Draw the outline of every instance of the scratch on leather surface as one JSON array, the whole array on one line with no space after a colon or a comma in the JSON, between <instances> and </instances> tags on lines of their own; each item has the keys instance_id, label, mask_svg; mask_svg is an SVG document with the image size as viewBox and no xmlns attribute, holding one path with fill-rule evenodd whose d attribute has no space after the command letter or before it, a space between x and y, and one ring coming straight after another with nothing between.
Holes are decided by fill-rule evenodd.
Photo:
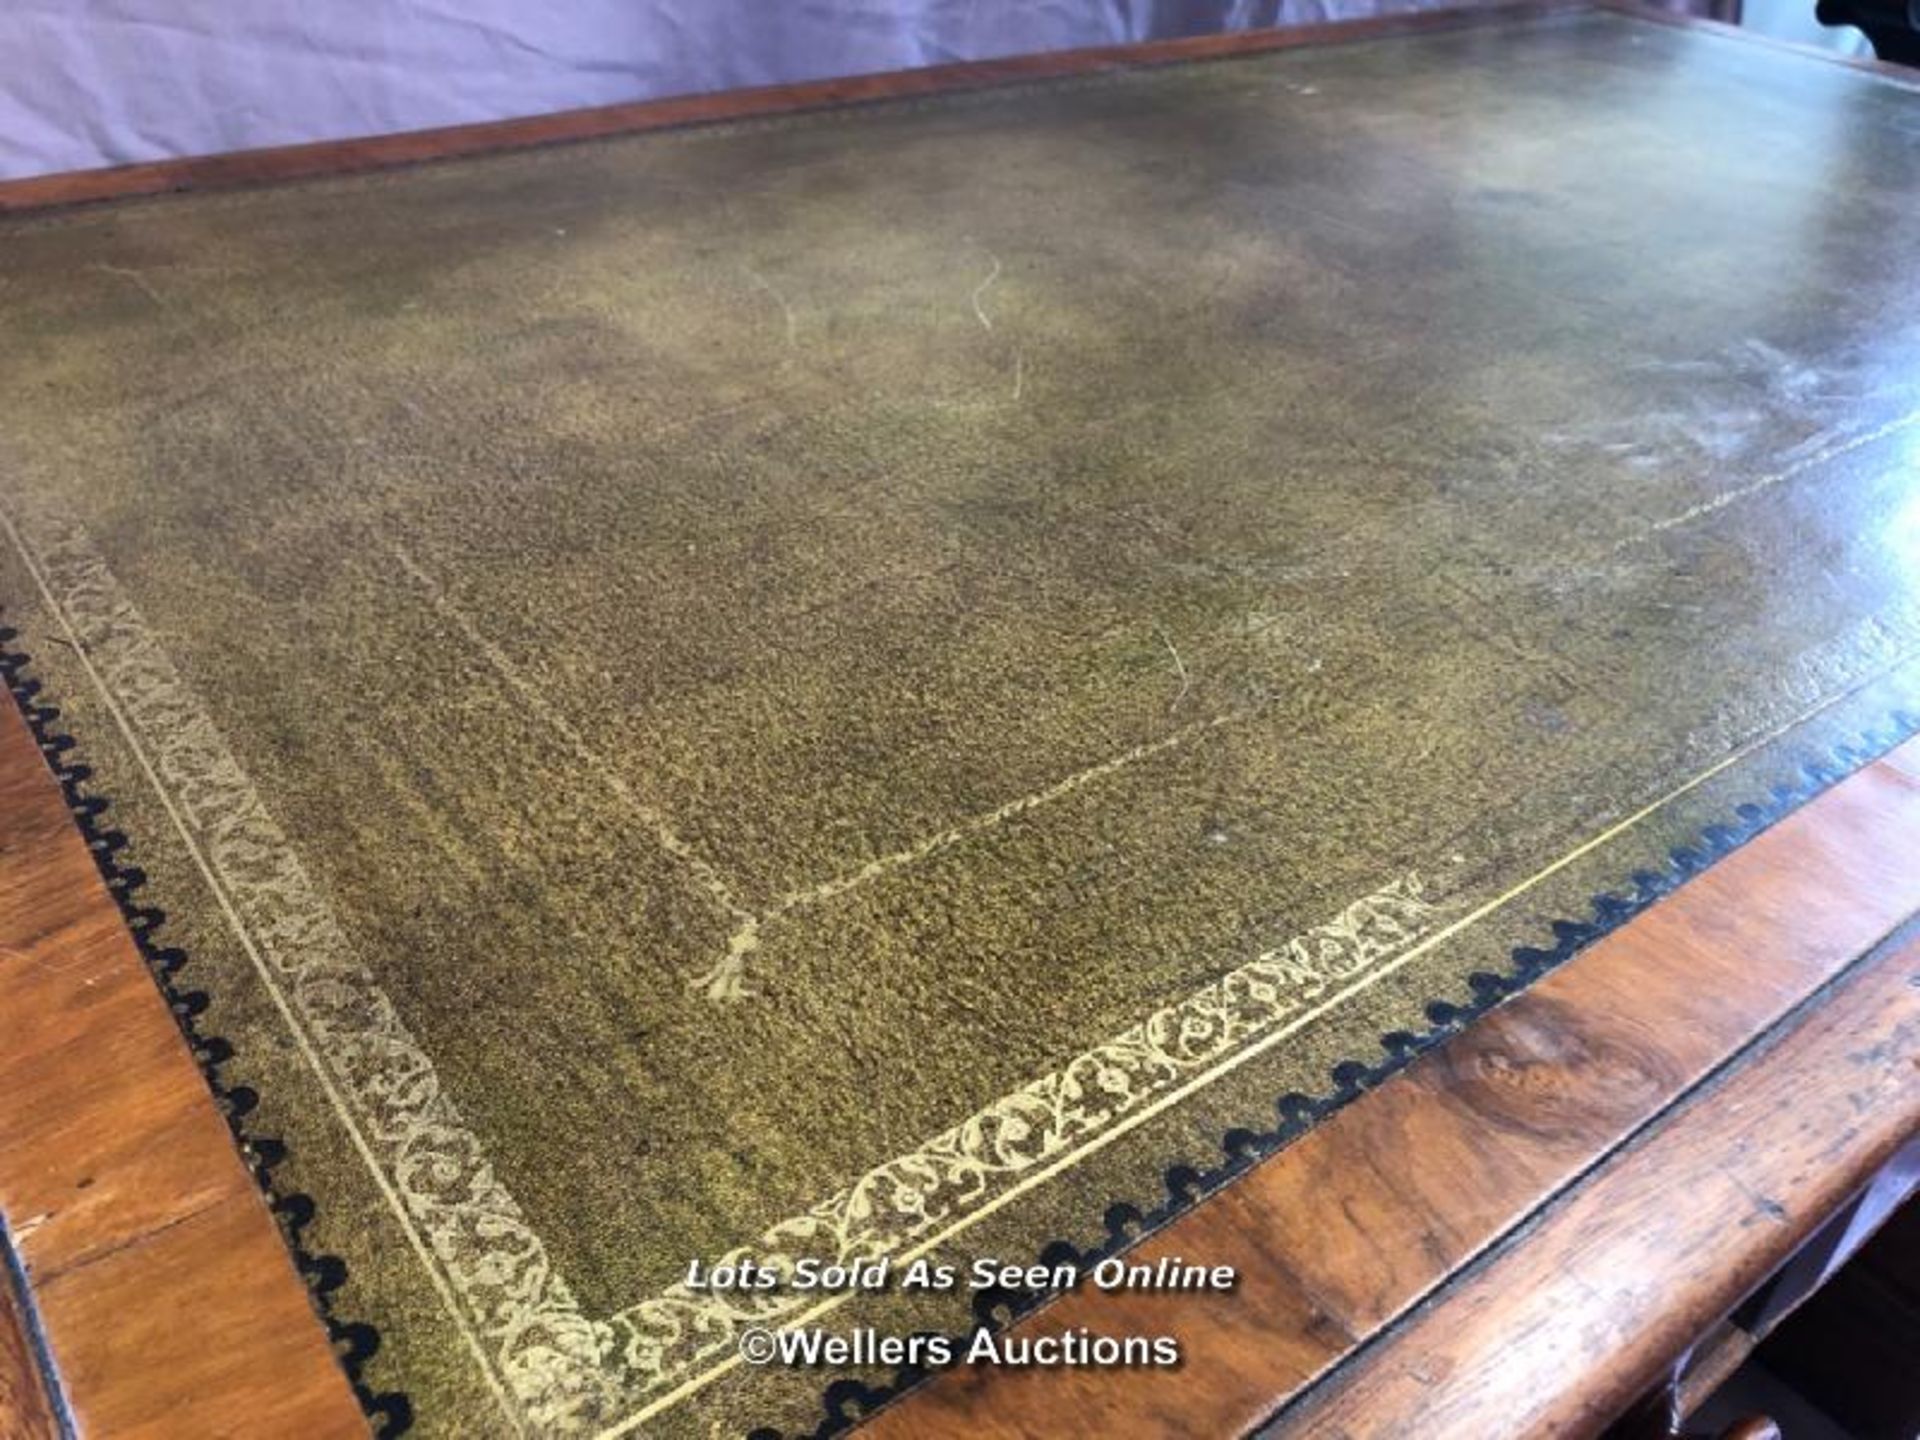
<instances>
[{"instance_id":1,"label":"scratch on leather surface","mask_svg":"<svg viewBox=\"0 0 1920 1440\"><path fill-rule=\"evenodd\" d=\"M783 1270L802 1257L841 1262L908 1253L921 1237L989 1207L1017 1179L1069 1156L1107 1128L1307 1008L1313 999L1419 941L1436 926L1445 909L1427 900L1419 877L1408 874L1349 904L1338 916L1285 942L990 1105L907 1154L872 1169L852 1184L715 1263L728 1264L750 1259ZM731 1352L740 1325L789 1322L811 1302L806 1293L699 1293L677 1286L616 1316L625 1356L641 1373L670 1377Z\"/></svg>"},{"instance_id":2,"label":"scratch on leather surface","mask_svg":"<svg viewBox=\"0 0 1920 1440\"><path fill-rule=\"evenodd\" d=\"M433 1065L367 971L248 778L81 527L20 509L6 524L97 678L196 854L203 855L210 885L332 1094L403 1222L426 1248L472 1318L468 1338L491 1349L487 1357L530 1418L545 1425L599 1413L610 1392L598 1365L606 1330L585 1319L518 1207L491 1171L478 1141L440 1086Z\"/></svg>"}]
</instances>

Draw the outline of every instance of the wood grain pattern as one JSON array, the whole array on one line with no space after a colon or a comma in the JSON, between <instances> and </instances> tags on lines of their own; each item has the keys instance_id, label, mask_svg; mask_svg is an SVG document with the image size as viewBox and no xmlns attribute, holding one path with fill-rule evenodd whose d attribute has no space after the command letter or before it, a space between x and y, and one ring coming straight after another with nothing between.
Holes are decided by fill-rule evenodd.
<instances>
[{"instance_id":1,"label":"wood grain pattern","mask_svg":"<svg viewBox=\"0 0 1920 1440\"><path fill-rule=\"evenodd\" d=\"M878 1416L876 1435L1047 1436L1081 1420L1116 1434L1161 1428L1234 1435L1255 1427L1607 1156L1920 908L1920 743L1885 760L1867 767L1767 832L1150 1240L1134 1253L1144 1261L1169 1256L1236 1267L1242 1279L1231 1295L1074 1292L1025 1320L1023 1332L1176 1333L1186 1356L1179 1371L953 1370ZM1708 1283L1684 1253L1634 1253L1649 1289L1673 1286L1676 1314L1702 1308L1687 1290ZM1829 1172L1859 1179L1885 1137L1878 1132L1821 1157ZM1749 1132L1729 1114L1726 1147L1710 1131L1711 1110L1691 1128L1704 1155L1735 1159ZM1606 1313L1607 1291L1550 1286L1556 1306ZM1801 1205L1778 1228L1804 1238L1823 1216ZM1560 1357L1574 1378L1606 1350ZM1775 1236L1740 1231L1760 1255L1773 1255ZM1900 1097L1908 1127L1920 1120L1920 1093ZM1781 1081L1824 1094L1811 1071ZM1764 1194L1787 1180L1767 1173L1754 1181ZM1788 1169L1807 1163L1798 1151L1779 1154Z\"/></svg>"},{"instance_id":2,"label":"wood grain pattern","mask_svg":"<svg viewBox=\"0 0 1920 1440\"><path fill-rule=\"evenodd\" d=\"M0 972L8 1002L0 1008L0 1203L77 1425L88 1436L280 1434L320 1437L365 1434L365 1422L265 1203L110 895L21 716L10 702L0 706Z\"/></svg>"},{"instance_id":3,"label":"wood grain pattern","mask_svg":"<svg viewBox=\"0 0 1920 1440\"><path fill-rule=\"evenodd\" d=\"M61 1434L50 1389L28 1337L28 1322L22 1298L8 1269L0 1267L0 1440L53 1440ZM0 1248L8 1243L0 1236ZM10 1257L0 1256L10 1265Z\"/></svg>"},{"instance_id":4,"label":"wood grain pattern","mask_svg":"<svg viewBox=\"0 0 1920 1440\"><path fill-rule=\"evenodd\" d=\"M1316 1422L1383 1434L1396 1405L1430 1417L1444 1392L1456 1434L1505 1433L1516 1395L1545 1423L1585 1426L1643 1371L1645 1347L1702 1320L1883 1149L1891 1129L1913 1121L1912 1038L1892 957L1853 977L1812 1019L1676 1113L1672 1106L1920 904L1920 751L1912 747L1856 776L1196 1211L1144 1248L1240 1266L1244 1282L1232 1297L1106 1297L1138 1308L1094 1311L1074 1295L1027 1323L1177 1332L1189 1358L1177 1376L1097 1372L949 1376L877 1420L878 1433L1036 1434L1243 1431L1337 1368L1335 1383L1311 1399ZM263 1206L17 715L0 709L0 984L0 1209L17 1232L61 1374L89 1434L356 1434L364 1427ZM1165 42L613 107L478 126L0 183L0 211L329 174L650 129L1591 8L1634 7L1527 4L1477 12ZM1567 1213L1607 1221L1614 1205L1665 1206L1674 1222L1634 1296L1637 1331L1609 1316L1610 1271L1577 1249ZM1533 1233L1458 1287L1471 1300L1457 1325L1441 1303L1344 1368L1341 1363L1558 1196ZM0 1319L0 1406L35 1379ZM1689 1229L1696 1197L1740 1218L1709 1236ZM1795 1085L1824 1135L1776 1108ZM1538 1321L1520 1283L1556 1300L1558 1320ZM1849 1028L1885 1022L1874 1043L1836 1050ZM1791 1145L1760 1144L1757 1114L1790 1133ZM1676 1286L1673 1317L1659 1318L1654 1282ZM1515 1348L1515 1325L1536 1326L1540 1343ZM1844 1113L1864 1096L1877 1109L1865 1119Z\"/></svg>"},{"instance_id":5,"label":"wood grain pattern","mask_svg":"<svg viewBox=\"0 0 1920 1440\"><path fill-rule=\"evenodd\" d=\"M1566 1435L1594 1433L1660 1377L1664 1360L1687 1344L1789 1256L1808 1226L1846 1201L1912 1134L1920 1105L1920 942L1910 938L1870 960L1759 1057L1723 1078L1543 1216L1524 1240L1451 1290L1277 1426L1275 1435L1350 1436L1413 1433L1434 1437L1484 1437L1497 1416L1501 1433Z\"/></svg>"}]
</instances>

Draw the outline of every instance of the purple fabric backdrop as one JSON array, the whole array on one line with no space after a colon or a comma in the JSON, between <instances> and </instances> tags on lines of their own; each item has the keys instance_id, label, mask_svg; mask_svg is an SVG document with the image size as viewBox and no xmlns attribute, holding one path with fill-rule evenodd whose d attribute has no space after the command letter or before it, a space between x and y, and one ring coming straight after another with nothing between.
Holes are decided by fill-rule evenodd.
<instances>
[{"instance_id":1,"label":"purple fabric backdrop","mask_svg":"<svg viewBox=\"0 0 1920 1440\"><path fill-rule=\"evenodd\" d=\"M1439 7L1445 0L787 0L580 0L551 4L497 0L0 0L0 178L160 158L492 119L627 100L1205 31Z\"/></svg>"}]
</instances>

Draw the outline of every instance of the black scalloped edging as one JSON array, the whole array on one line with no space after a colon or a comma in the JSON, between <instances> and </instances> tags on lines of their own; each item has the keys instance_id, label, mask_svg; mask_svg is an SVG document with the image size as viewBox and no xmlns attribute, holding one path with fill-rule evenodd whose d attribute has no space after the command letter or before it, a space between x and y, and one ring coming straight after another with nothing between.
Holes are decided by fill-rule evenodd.
<instances>
[{"instance_id":1,"label":"black scalloped edging","mask_svg":"<svg viewBox=\"0 0 1920 1440\"><path fill-rule=\"evenodd\" d=\"M1137 1244L1505 1000L1526 988L1809 800L1920 731L1920 716L1897 711L1885 727L1862 733L1859 744L1831 746L1828 761L1802 764L1797 782L1776 785L1765 802L1738 805L1729 823L1704 827L1694 845L1673 849L1665 868L1632 873L1627 893L1600 892L1590 902L1591 919L1553 921L1551 947L1515 947L1506 973L1474 972L1467 977L1468 998L1459 1003L1436 999L1425 1008L1429 1026L1421 1032L1395 1031L1378 1037L1383 1057L1371 1064L1352 1058L1331 1068L1329 1088L1315 1096L1293 1091L1277 1099L1272 1130L1234 1128L1221 1137L1222 1163L1204 1171L1182 1164L1164 1172L1165 1199L1148 1211L1122 1200L1104 1211L1106 1238L1085 1251L1062 1239L1039 1249L1039 1264L1087 1269ZM259 1102L249 1087L224 1085L218 1070L233 1056L232 1044L197 1027L210 997L177 983L189 957L157 939L165 912L138 901L145 873L119 859L128 838L105 818L111 802L88 791L91 769L73 757L77 742L56 727L61 711L40 701L41 683L27 674L32 657L11 647L19 632L0 623L0 677L24 716L137 946L163 994L232 1132L240 1154L264 1193L364 1412L380 1440L396 1440L412 1426L412 1404L403 1392L374 1393L363 1380L363 1370L381 1345L374 1325L345 1320L336 1311L336 1295L348 1275L344 1260L308 1250L303 1237L317 1210L312 1196L275 1185L271 1171L287 1154L281 1141L248 1133L244 1120ZM809 1436L830 1440L931 1378L933 1371L911 1364L877 1387L848 1376L831 1380L821 1392L822 1419ZM1052 1292L995 1288L973 1296L975 1330L1004 1328L1055 1296ZM753 1430L747 1440L782 1440L777 1426Z\"/></svg>"},{"instance_id":2,"label":"black scalloped edging","mask_svg":"<svg viewBox=\"0 0 1920 1440\"><path fill-rule=\"evenodd\" d=\"M271 1171L285 1158L286 1148L279 1140L249 1133L245 1120L258 1104L258 1095L247 1086L224 1084L219 1070L235 1053L226 1038L202 1033L197 1021L210 1003L207 993L179 983L189 957L159 939L165 912L139 901L145 873L120 859L129 839L108 820L110 801L89 791L90 768L75 758L76 741L57 727L61 711L40 701L41 683L27 674L32 657L13 648L19 632L0 624L0 679L19 707L140 952L168 1004L233 1135L238 1150L268 1202L340 1362L375 1433L382 1440L395 1440L412 1426L412 1405L403 1392L374 1393L363 1380L364 1368L380 1347L380 1335L372 1324L346 1320L337 1313L336 1293L347 1278L347 1266L338 1256L311 1251L303 1238L317 1210L311 1196L275 1185Z\"/></svg>"},{"instance_id":3,"label":"black scalloped edging","mask_svg":"<svg viewBox=\"0 0 1920 1440\"><path fill-rule=\"evenodd\" d=\"M1797 781L1775 786L1765 802L1738 805L1730 823L1704 827L1694 845L1672 849L1665 869L1633 872L1627 893L1600 892L1590 900L1591 919L1553 921L1550 947L1515 947L1506 973L1474 972L1466 978L1471 997L1458 1004L1439 999L1425 1006L1429 1027L1421 1032L1394 1031L1378 1038L1385 1057L1372 1063L1349 1058L1330 1069L1330 1088L1314 1096L1294 1092L1278 1097L1273 1130L1232 1129L1221 1138L1222 1163L1206 1171L1179 1164L1164 1173L1165 1198L1150 1211L1124 1201L1109 1205L1103 1216L1107 1238L1085 1252L1063 1239L1042 1246L1036 1259L1047 1268L1073 1264L1082 1272L1129 1249L1294 1140L1351 1101L1398 1073L1410 1062L1556 968L1817 795L1920 731L1920 717L1900 710L1880 729L1861 732L1859 744L1830 746L1827 761L1802 763ZM822 1420L809 1435L816 1440L839 1436L932 1377L928 1368L909 1364L878 1386L845 1375L826 1384L821 1394ZM974 1333L1004 1328L1054 1297L1056 1292L994 1288L974 1294ZM763 1427L750 1432L747 1440L783 1440L779 1427ZM958 1354L969 1336L950 1337Z\"/></svg>"}]
</instances>

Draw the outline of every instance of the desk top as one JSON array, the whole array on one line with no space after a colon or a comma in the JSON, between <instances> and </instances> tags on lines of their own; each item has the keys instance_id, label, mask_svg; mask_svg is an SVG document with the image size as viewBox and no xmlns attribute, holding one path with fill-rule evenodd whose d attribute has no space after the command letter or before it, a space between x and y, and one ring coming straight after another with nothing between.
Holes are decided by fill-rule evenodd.
<instances>
[{"instance_id":1,"label":"desk top","mask_svg":"<svg viewBox=\"0 0 1920 1440\"><path fill-rule=\"evenodd\" d=\"M1649 901L1805 793L1808 762L1843 773L1902 735L1919 680L1913 507L1915 95L1879 76L1603 12L1569 11L1178 63L729 123L240 192L122 203L0 220L0 385L22 397L0 449L1 591L123 829L242 1084L290 1151L280 1182L318 1199L309 1242L347 1261L346 1308L388 1337L374 1376L446 1432L700 1433L816 1414L822 1374L742 1366L741 1334L805 1317L896 1332L964 1323L960 1297L902 1292L712 1294L685 1283L691 1261L1027 1258L1112 1244L1108 1217L1162 1208L1295 1134L1297 1105L1394 1066Z\"/></svg>"}]
</instances>

